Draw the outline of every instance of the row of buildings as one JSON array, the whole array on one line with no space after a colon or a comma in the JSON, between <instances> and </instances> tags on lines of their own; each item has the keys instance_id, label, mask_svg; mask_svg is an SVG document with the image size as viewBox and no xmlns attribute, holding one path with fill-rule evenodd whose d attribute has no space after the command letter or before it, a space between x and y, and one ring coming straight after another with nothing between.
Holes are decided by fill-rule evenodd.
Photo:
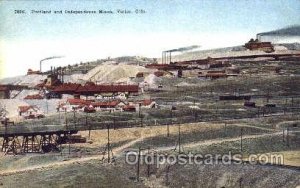
<instances>
[{"instance_id":1,"label":"row of buildings","mask_svg":"<svg viewBox=\"0 0 300 188\"><path fill-rule=\"evenodd\" d=\"M85 112L90 113L98 111L107 111L111 112L120 111L135 112L144 109L156 108L158 107L156 102L150 99L147 99L139 101L131 102L127 102L119 100L101 101L87 100L75 98L71 98L73 99L68 99L64 102L60 102L57 107L57 111L66 112ZM23 106L18 106L18 111L19 117L21 117L25 119L35 119L44 118L45 116L43 111L36 105L25 105Z\"/></svg>"},{"instance_id":2,"label":"row of buildings","mask_svg":"<svg viewBox=\"0 0 300 188\"><path fill-rule=\"evenodd\" d=\"M140 100L142 101L129 102L118 100L100 101L88 100L77 98L68 99L64 102L58 104L57 109L57 111L64 111L62 112L68 111L66 112L75 111L91 112L100 111L108 111L112 112L117 111L129 111L133 112L138 111L143 108L147 108L148 109L153 108L157 108L157 103L154 101L150 99Z\"/></svg>"}]
</instances>

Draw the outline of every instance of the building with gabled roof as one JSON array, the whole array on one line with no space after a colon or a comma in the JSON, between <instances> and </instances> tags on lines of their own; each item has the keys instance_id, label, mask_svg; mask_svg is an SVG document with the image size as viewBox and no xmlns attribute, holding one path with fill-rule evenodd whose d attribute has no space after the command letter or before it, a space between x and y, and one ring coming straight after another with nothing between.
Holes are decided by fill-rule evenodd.
<instances>
[{"instance_id":1,"label":"building with gabled roof","mask_svg":"<svg viewBox=\"0 0 300 188\"><path fill-rule=\"evenodd\" d=\"M112 111L121 110L122 112L122 109L126 104L123 102L119 100L115 100L111 101L107 101L99 102L95 102L91 103L91 107L92 106L98 111L103 110L108 111L106 110Z\"/></svg>"},{"instance_id":2,"label":"building with gabled roof","mask_svg":"<svg viewBox=\"0 0 300 188\"><path fill-rule=\"evenodd\" d=\"M108 85L110 84L104 85L106 84L97 85L93 83L88 83L83 86L79 86L77 90L76 89L76 93L83 95L92 96L96 94L112 93L115 94L124 93L128 95L137 95L139 91L139 86L137 85L124 85L120 84L118 85L112 84Z\"/></svg>"},{"instance_id":3,"label":"building with gabled roof","mask_svg":"<svg viewBox=\"0 0 300 188\"><path fill-rule=\"evenodd\" d=\"M18 106L19 117L20 116L21 116L25 118L26 119L31 119L40 118L44 117L44 115L42 111L37 106L33 105L29 105L25 106Z\"/></svg>"}]
</instances>

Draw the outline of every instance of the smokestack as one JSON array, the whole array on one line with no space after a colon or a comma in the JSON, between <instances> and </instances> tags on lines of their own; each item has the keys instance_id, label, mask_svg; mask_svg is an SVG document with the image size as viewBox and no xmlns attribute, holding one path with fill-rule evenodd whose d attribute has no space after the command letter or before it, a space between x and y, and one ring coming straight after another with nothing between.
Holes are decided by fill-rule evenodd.
<instances>
[{"instance_id":1,"label":"smokestack","mask_svg":"<svg viewBox=\"0 0 300 188\"><path fill-rule=\"evenodd\" d=\"M260 34L257 34L256 37L257 40L260 41L261 41L261 37Z\"/></svg>"},{"instance_id":2,"label":"smokestack","mask_svg":"<svg viewBox=\"0 0 300 188\"><path fill-rule=\"evenodd\" d=\"M61 82L64 83L64 72L61 68L60 72L61 70Z\"/></svg>"},{"instance_id":3,"label":"smokestack","mask_svg":"<svg viewBox=\"0 0 300 188\"><path fill-rule=\"evenodd\" d=\"M165 54L165 62L163 63L167 64L168 57L168 53L166 51Z\"/></svg>"},{"instance_id":4,"label":"smokestack","mask_svg":"<svg viewBox=\"0 0 300 188\"><path fill-rule=\"evenodd\" d=\"M51 57L45 58L41 60L40 61L40 72L42 72L42 62L46 60L52 60L50 59L61 58L65 56L53 56Z\"/></svg>"},{"instance_id":5,"label":"smokestack","mask_svg":"<svg viewBox=\"0 0 300 188\"><path fill-rule=\"evenodd\" d=\"M42 74L42 69L41 64L42 66L42 59L40 62L40 71Z\"/></svg>"}]
</instances>

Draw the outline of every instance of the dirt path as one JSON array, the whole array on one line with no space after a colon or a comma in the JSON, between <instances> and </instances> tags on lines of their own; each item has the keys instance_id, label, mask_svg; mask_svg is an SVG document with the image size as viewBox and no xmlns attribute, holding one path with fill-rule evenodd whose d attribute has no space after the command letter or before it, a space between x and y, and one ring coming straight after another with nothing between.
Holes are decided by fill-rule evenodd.
<instances>
[{"instance_id":1,"label":"dirt path","mask_svg":"<svg viewBox=\"0 0 300 188\"><path fill-rule=\"evenodd\" d=\"M215 139L202 141L194 143L182 144L183 147L188 148L196 147L201 146L206 146L214 144L219 144L225 142L229 142L236 141L240 140L240 137L234 137L236 138L219 139ZM283 133L281 132L278 132L274 133L269 133L257 135L247 135L243 136L243 139L255 138L259 138L267 136L279 135ZM154 149L157 151L166 151L174 149L174 146L170 146L172 147L160 147Z\"/></svg>"},{"instance_id":2,"label":"dirt path","mask_svg":"<svg viewBox=\"0 0 300 188\"><path fill-rule=\"evenodd\" d=\"M230 124L228 125L232 125L240 127L245 127L258 129L262 130L271 131L277 131L275 129L262 127L255 126L251 125L244 124L240 124L232 123L234 124Z\"/></svg>"},{"instance_id":3,"label":"dirt path","mask_svg":"<svg viewBox=\"0 0 300 188\"><path fill-rule=\"evenodd\" d=\"M103 155L98 155L96 156L80 158L76 158L65 161L62 161L49 164L45 164L37 165L25 168L12 170L7 170L0 172L0 176L10 175L12 174L28 172L36 170L40 170L52 168L56 168L61 166L68 165L72 164L85 162L93 160L101 160L103 157ZM119 156L122 152L125 149L133 145L138 142L141 142L144 138L145 137L141 137L128 143L114 149L113 150L113 154L114 152L115 156Z\"/></svg>"}]
</instances>

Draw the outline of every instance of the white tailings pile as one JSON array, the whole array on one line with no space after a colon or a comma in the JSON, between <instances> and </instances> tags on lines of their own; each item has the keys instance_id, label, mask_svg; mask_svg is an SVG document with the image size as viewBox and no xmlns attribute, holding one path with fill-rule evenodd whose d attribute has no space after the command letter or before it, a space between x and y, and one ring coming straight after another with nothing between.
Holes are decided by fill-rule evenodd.
<instances>
[{"instance_id":1,"label":"white tailings pile","mask_svg":"<svg viewBox=\"0 0 300 188\"><path fill-rule=\"evenodd\" d=\"M147 82L148 83L150 87L157 87L158 84L159 86L159 83L162 79L158 77L153 74L149 74L149 75L145 77L144 82Z\"/></svg>"},{"instance_id":2,"label":"white tailings pile","mask_svg":"<svg viewBox=\"0 0 300 188\"><path fill-rule=\"evenodd\" d=\"M110 64L106 64L104 65L100 65L91 70L85 75L83 76L83 80L96 82L101 83L108 83L121 82L125 82L130 80L130 77L136 77L137 72L150 72L151 70L145 68L145 67L133 65L120 64L116 65Z\"/></svg>"},{"instance_id":3,"label":"white tailings pile","mask_svg":"<svg viewBox=\"0 0 300 188\"><path fill-rule=\"evenodd\" d=\"M295 54L299 54L300 52L299 50L289 50L283 46L277 45L275 47L275 52L269 53L259 50L254 50L252 51L245 48L241 46L215 49L198 51L188 52L177 55L172 56L172 61L185 61L199 59L205 59L208 57L216 58L225 57L244 56L249 55L253 55L274 54L283 54L288 53Z\"/></svg>"},{"instance_id":4,"label":"white tailings pile","mask_svg":"<svg viewBox=\"0 0 300 188\"><path fill-rule=\"evenodd\" d=\"M25 106L29 105L29 104L22 100L18 99L0 99L0 107L1 109L5 109L6 113L7 111L6 117L10 118L19 116L18 111L18 106Z\"/></svg>"},{"instance_id":5,"label":"white tailings pile","mask_svg":"<svg viewBox=\"0 0 300 188\"><path fill-rule=\"evenodd\" d=\"M23 85L27 86L32 87L42 82L44 82L42 81L48 77L45 75L38 75L34 74L36 75L26 75L13 77L1 79L0 82L2 84L8 84L19 85Z\"/></svg>"}]
</instances>

